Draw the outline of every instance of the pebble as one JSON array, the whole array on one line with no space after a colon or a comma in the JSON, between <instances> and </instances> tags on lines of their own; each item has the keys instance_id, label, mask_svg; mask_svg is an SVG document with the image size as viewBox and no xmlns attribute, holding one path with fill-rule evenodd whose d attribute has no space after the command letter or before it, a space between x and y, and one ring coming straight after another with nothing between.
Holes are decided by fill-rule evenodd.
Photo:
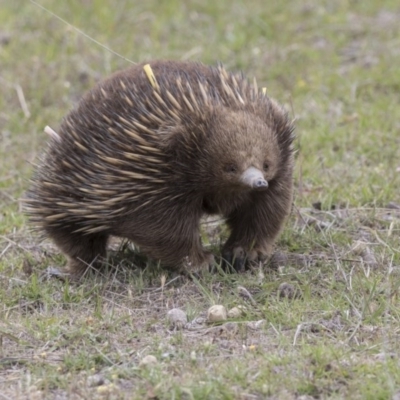
<instances>
[{"instance_id":1,"label":"pebble","mask_svg":"<svg viewBox=\"0 0 400 400\"><path fill-rule=\"evenodd\" d=\"M210 322L216 322L225 321L227 318L227 312L226 308L222 305L214 305L209 308L207 314L207 321Z\"/></svg>"},{"instance_id":2,"label":"pebble","mask_svg":"<svg viewBox=\"0 0 400 400\"><path fill-rule=\"evenodd\" d=\"M292 285L285 282L281 284L280 284L278 289L279 297L282 298L286 298L291 299L295 297L297 293L296 288Z\"/></svg>"},{"instance_id":3,"label":"pebble","mask_svg":"<svg viewBox=\"0 0 400 400\"><path fill-rule=\"evenodd\" d=\"M178 329L182 329L187 323L187 317L186 313L182 310L178 308L174 308L174 309L169 310L167 314L167 317L173 328Z\"/></svg>"},{"instance_id":4,"label":"pebble","mask_svg":"<svg viewBox=\"0 0 400 400\"><path fill-rule=\"evenodd\" d=\"M152 355L147 355L140 361L139 366L144 367L148 367L154 366L158 364L158 362L156 357Z\"/></svg>"},{"instance_id":5,"label":"pebble","mask_svg":"<svg viewBox=\"0 0 400 400\"><path fill-rule=\"evenodd\" d=\"M243 315L245 311L245 307L241 306L236 306L238 307L233 307L233 308L229 310L227 314L228 318L234 318L232 319L239 318Z\"/></svg>"}]
</instances>

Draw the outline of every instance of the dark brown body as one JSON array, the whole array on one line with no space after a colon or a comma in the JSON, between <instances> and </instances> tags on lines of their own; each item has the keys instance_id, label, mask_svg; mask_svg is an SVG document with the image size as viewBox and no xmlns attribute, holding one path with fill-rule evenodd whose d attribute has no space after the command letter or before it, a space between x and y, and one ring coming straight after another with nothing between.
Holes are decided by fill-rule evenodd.
<instances>
[{"instance_id":1,"label":"dark brown body","mask_svg":"<svg viewBox=\"0 0 400 400\"><path fill-rule=\"evenodd\" d=\"M242 76L227 73L222 67L214 68L189 62L156 61L150 64L157 81L153 87L141 64L118 73L99 84L82 99L76 108L65 117L57 136L53 137L36 173L26 197L26 210L37 227L45 232L69 258L69 272L78 277L90 265L98 266L106 251L107 237L114 235L130 239L152 258L172 267L181 265L184 259L196 267L212 262L212 257L202 249L199 232L199 220L203 214L222 214L227 220L231 233L222 253L230 262L233 256L242 261L263 259L268 255L290 209L292 200L293 128L282 108L247 82ZM256 188L252 175L254 171L262 183Z\"/></svg>"}]
</instances>

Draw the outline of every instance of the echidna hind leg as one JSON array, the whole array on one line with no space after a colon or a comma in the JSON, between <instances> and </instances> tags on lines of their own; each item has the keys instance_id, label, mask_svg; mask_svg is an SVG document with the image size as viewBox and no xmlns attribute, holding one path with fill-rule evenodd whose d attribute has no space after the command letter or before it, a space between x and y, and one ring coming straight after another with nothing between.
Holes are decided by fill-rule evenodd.
<instances>
[{"instance_id":1,"label":"echidna hind leg","mask_svg":"<svg viewBox=\"0 0 400 400\"><path fill-rule=\"evenodd\" d=\"M101 233L86 235L79 234L63 231L49 232L49 235L60 249L68 258L68 265L65 271L65 274L73 279L77 280L85 273L87 269L92 268L98 269L101 267L103 259L106 255L106 247L108 235Z\"/></svg>"}]
</instances>

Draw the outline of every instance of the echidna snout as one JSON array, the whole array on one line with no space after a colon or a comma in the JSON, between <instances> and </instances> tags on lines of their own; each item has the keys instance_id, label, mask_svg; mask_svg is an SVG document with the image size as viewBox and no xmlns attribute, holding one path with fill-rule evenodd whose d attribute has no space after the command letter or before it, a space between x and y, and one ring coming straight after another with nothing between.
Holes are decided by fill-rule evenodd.
<instances>
[{"instance_id":1,"label":"echidna snout","mask_svg":"<svg viewBox=\"0 0 400 400\"><path fill-rule=\"evenodd\" d=\"M261 171L256 168L252 167L250 167L244 171L241 177L242 182L250 187L250 188L260 190L267 189L268 187L268 183L265 179L264 175Z\"/></svg>"}]
</instances>

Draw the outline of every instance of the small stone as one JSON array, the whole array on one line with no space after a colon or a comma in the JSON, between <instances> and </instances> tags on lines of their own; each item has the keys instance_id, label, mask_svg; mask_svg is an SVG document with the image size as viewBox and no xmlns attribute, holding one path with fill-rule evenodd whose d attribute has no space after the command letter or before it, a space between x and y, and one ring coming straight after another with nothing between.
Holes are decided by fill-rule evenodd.
<instances>
[{"instance_id":1,"label":"small stone","mask_svg":"<svg viewBox=\"0 0 400 400\"><path fill-rule=\"evenodd\" d=\"M292 285L285 282L281 284L280 285L278 289L279 297L282 298L286 298L291 299L295 297L297 293L296 288Z\"/></svg>"},{"instance_id":2,"label":"small stone","mask_svg":"<svg viewBox=\"0 0 400 400\"><path fill-rule=\"evenodd\" d=\"M228 318L239 318L243 315L245 311L245 307L241 306L236 306L238 307L234 307L228 311L228 315L227 313Z\"/></svg>"},{"instance_id":3,"label":"small stone","mask_svg":"<svg viewBox=\"0 0 400 400\"><path fill-rule=\"evenodd\" d=\"M207 317L207 321L210 322L216 322L225 321L227 318L227 312L226 308L222 305L214 305L208 309Z\"/></svg>"},{"instance_id":4,"label":"small stone","mask_svg":"<svg viewBox=\"0 0 400 400\"><path fill-rule=\"evenodd\" d=\"M283 266L284 267L288 265L289 260L287 254L280 252L275 252L272 256L270 260L269 259L269 264L272 269L278 269L278 268Z\"/></svg>"},{"instance_id":5,"label":"small stone","mask_svg":"<svg viewBox=\"0 0 400 400\"><path fill-rule=\"evenodd\" d=\"M140 361L139 366L144 367L149 367L154 366L158 364L157 358L155 356L151 355L147 355Z\"/></svg>"},{"instance_id":6,"label":"small stone","mask_svg":"<svg viewBox=\"0 0 400 400\"><path fill-rule=\"evenodd\" d=\"M167 317L173 328L178 329L182 329L185 325L187 322L187 317L186 313L182 310L178 308L174 308L174 309L169 310L167 314Z\"/></svg>"},{"instance_id":7,"label":"small stone","mask_svg":"<svg viewBox=\"0 0 400 400\"><path fill-rule=\"evenodd\" d=\"M103 376L99 374L94 374L96 375L89 376L87 379L87 383L89 387L93 387L100 386L105 384L105 380Z\"/></svg>"}]
</instances>

